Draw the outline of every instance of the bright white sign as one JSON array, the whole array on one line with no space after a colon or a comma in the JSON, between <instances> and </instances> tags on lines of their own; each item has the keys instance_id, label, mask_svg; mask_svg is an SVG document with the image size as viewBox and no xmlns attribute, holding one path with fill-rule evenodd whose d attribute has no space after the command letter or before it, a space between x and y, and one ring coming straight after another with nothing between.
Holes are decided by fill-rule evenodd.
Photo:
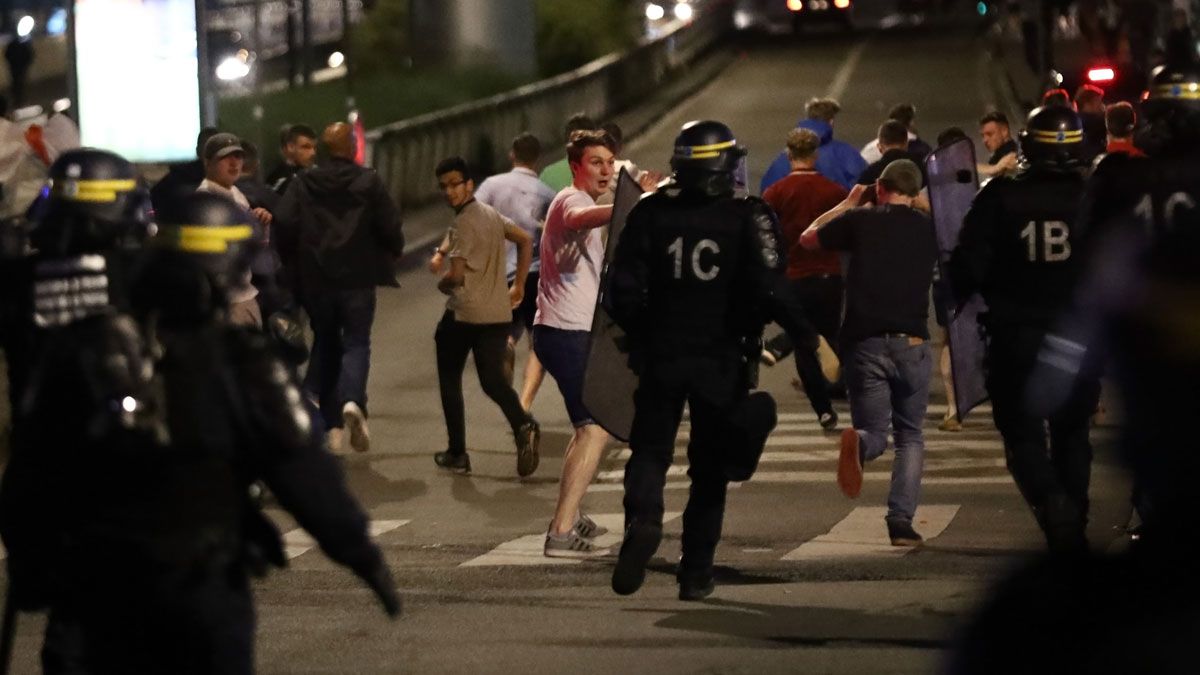
<instances>
[{"instance_id":1,"label":"bright white sign","mask_svg":"<svg viewBox=\"0 0 1200 675\"><path fill-rule=\"evenodd\" d=\"M165 162L195 159L195 141L201 127L195 0L75 0L75 62L80 133L83 145L111 150L135 162Z\"/></svg>"}]
</instances>

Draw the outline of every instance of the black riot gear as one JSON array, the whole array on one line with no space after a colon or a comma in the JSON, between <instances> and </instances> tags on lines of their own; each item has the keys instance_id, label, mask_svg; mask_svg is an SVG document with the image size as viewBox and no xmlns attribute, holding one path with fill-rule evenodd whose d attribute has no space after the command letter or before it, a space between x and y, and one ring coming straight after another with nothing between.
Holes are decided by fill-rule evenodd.
<instances>
[{"instance_id":1,"label":"black riot gear","mask_svg":"<svg viewBox=\"0 0 1200 675\"><path fill-rule=\"evenodd\" d=\"M993 403L993 419L1004 440L1008 468L1044 532L1051 551L1077 551L1084 548L1091 455L1087 429L1100 392L1097 377L1085 378L1070 393L1067 404L1053 414L1029 413L1024 397L1044 336L1070 302L1082 247L1077 226L1078 208L1085 184L1081 173L1072 169L1076 154L1060 141L1071 131L1082 137L1076 113L1062 107L1036 111L1030 118L1030 128L1022 140L1022 149L1035 154L1015 177L996 177L979 191L965 217L957 245L947 265L951 283L960 304L980 292L989 309L980 319L987 332L986 386Z\"/></svg>"},{"instance_id":2,"label":"black riot gear","mask_svg":"<svg viewBox=\"0 0 1200 675\"><path fill-rule=\"evenodd\" d=\"M776 415L768 395L747 396L755 385L753 367L761 353L761 332L773 309L772 297L783 263L781 236L772 210L759 199L734 198L728 181L741 151L725 125L705 122L685 125L672 159L677 183L641 199L628 216L610 266L606 308L627 335L632 359L640 376L630 442L632 454L626 469L626 535L611 584L618 594L635 593L644 579L645 565L662 540L663 480L674 455L674 441L685 403L690 407L692 429L688 452L692 488L684 517L683 554L677 575L681 599L696 600L712 592L713 555L720 538L728 480L746 478L753 472Z\"/></svg>"},{"instance_id":3,"label":"black riot gear","mask_svg":"<svg viewBox=\"0 0 1200 675\"><path fill-rule=\"evenodd\" d=\"M97 672L252 673L254 615L248 573L266 563L286 564L278 531L258 508L248 487L260 480L333 559L353 571L373 590L391 616L400 613L400 602L379 549L370 541L367 515L348 490L336 460L324 450L322 434L314 428L293 374L276 358L266 335L224 323L222 286L247 265L248 243L257 240L254 226L235 204L209 194L185 196L169 216L164 236L134 275L133 308L141 323L100 303L44 328L14 427L13 455L0 485L0 524L15 596L23 609L50 607L44 658L47 673L74 672L70 665L86 664ZM104 256L90 254L40 260L38 270L103 260Z\"/></svg>"},{"instance_id":4,"label":"black riot gear","mask_svg":"<svg viewBox=\"0 0 1200 675\"><path fill-rule=\"evenodd\" d=\"M670 164L673 171L675 183L684 190L701 192L713 196L732 194L736 184L735 173L747 153L745 148L739 145L731 130L724 124L714 121L692 121L684 125L675 140L674 149Z\"/></svg>"},{"instance_id":5,"label":"black riot gear","mask_svg":"<svg viewBox=\"0 0 1200 675\"><path fill-rule=\"evenodd\" d=\"M1151 157L1166 156L1175 156L1194 153L1196 146L1200 144L1200 65L1194 62L1184 65L1163 65L1154 70L1142 107L1147 126L1137 142Z\"/></svg>"},{"instance_id":6,"label":"black riot gear","mask_svg":"<svg viewBox=\"0 0 1200 675\"><path fill-rule=\"evenodd\" d=\"M31 244L44 256L62 257L104 251L114 248L136 246L154 231L151 221L148 193L140 183L134 166L122 157L108 151L90 148L82 148L63 153L50 168L48 190L31 211L36 218L30 233Z\"/></svg>"},{"instance_id":7,"label":"black riot gear","mask_svg":"<svg viewBox=\"0 0 1200 675\"><path fill-rule=\"evenodd\" d=\"M1082 165L1084 158L1084 130L1079 114L1069 107L1053 105L1036 109L1028 116L1026 128L1020 134L1020 144L1021 154L1026 163L1045 169L1056 170L1073 170Z\"/></svg>"},{"instance_id":8,"label":"black riot gear","mask_svg":"<svg viewBox=\"0 0 1200 675\"><path fill-rule=\"evenodd\" d=\"M158 214L160 233L155 243L156 248L171 250L187 255L201 264L218 290L224 290L236 285L249 270L251 262L261 242L262 234L261 226L253 216L230 199L212 193L196 192L171 203Z\"/></svg>"},{"instance_id":9,"label":"black riot gear","mask_svg":"<svg viewBox=\"0 0 1200 675\"><path fill-rule=\"evenodd\" d=\"M169 324L204 322L227 307L226 290L249 276L251 259L260 240L261 227L252 216L229 199L212 193L195 192L170 202L158 216L159 232L146 252L144 277L156 279L154 283L138 284L133 290L133 301L140 309L153 308L158 321Z\"/></svg>"}]
</instances>

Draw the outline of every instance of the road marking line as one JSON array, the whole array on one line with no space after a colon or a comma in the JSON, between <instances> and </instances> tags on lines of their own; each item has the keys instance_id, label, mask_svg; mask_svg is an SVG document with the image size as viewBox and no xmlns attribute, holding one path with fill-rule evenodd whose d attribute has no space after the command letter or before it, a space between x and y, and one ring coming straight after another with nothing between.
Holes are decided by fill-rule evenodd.
<instances>
[{"instance_id":1,"label":"road marking line","mask_svg":"<svg viewBox=\"0 0 1200 675\"><path fill-rule=\"evenodd\" d=\"M841 99L846 89L868 43L870 39L864 39L853 47L846 59L838 69L827 93L827 97L835 99Z\"/></svg>"},{"instance_id":2,"label":"road marking line","mask_svg":"<svg viewBox=\"0 0 1200 675\"><path fill-rule=\"evenodd\" d=\"M303 529L298 528L289 531L283 535L286 556L289 560L300 556L317 546L315 540ZM375 538L410 523L410 520L372 520L369 526L370 537Z\"/></svg>"},{"instance_id":3,"label":"road marking line","mask_svg":"<svg viewBox=\"0 0 1200 675\"><path fill-rule=\"evenodd\" d=\"M528 535L502 543L483 555L460 564L458 567L576 565L586 561L579 559L549 558L544 555L545 532L537 534ZM593 558L588 560L612 560L623 537L624 527L624 513L590 514L597 524L607 528L609 532L596 538L594 542L600 549L610 549L610 554ZM680 517L681 512L666 512L664 516L664 523Z\"/></svg>"},{"instance_id":4,"label":"road marking line","mask_svg":"<svg viewBox=\"0 0 1200 675\"><path fill-rule=\"evenodd\" d=\"M820 471L758 471L749 482L754 483L793 483L797 484L808 483L828 483L832 486L836 480L836 473L832 470ZM1008 474L988 476L962 477L925 476L921 480L922 486L945 485L992 485L1011 484L1012 480ZM890 471L864 472L864 481L873 482L889 482L891 477Z\"/></svg>"},{"instance_id":5,"label":"road marking line","mask_svg":"<svg viewBox=\"0 0 1200 675\"><path fill-rule=\"evenodd\" d=\"M888 509L884 507L857 507L833 527L829 532L801 545L780 559L788 561L821 560L878 556L900 557L915 549L908 547L896 547L891 545L884 518ZM914 519L914 528L928 541L942 534L959 510L960 505L922 505L918 509Z\"/></svg>"}]
</instances>

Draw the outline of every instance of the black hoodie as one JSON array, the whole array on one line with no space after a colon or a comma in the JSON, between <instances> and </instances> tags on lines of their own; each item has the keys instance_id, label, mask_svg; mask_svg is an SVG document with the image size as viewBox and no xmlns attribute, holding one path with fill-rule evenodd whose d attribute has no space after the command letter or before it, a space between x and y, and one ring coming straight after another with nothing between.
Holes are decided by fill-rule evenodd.
<instances>
[{"instance_id":1,"label":"black hoodie","mask_svg":"<svg viewBox=\"0 0 1200 675\"><path fill-rule=\"evenodd\" d=\"M396 263L403 251L404 242L399 213L376 172L344 159L334 158L330 162L299 174L292 180L274 215L274 241L298 289L359 289L382 285L398 286L395 274Z\"/></svg>"}]
</instances>

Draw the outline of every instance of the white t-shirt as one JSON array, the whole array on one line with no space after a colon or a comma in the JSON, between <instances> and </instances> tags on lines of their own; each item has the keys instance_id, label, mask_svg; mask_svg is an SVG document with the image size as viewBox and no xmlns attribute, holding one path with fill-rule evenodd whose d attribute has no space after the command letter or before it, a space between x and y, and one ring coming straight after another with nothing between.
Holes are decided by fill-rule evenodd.
<instances>
[{"instance_id":1,"label":"white t-shirt","mask_svg":"<svg viewBox=\"0 0 1200 675\"><path fill-rule=\"evenodd\" d=\"M591 207L597 203L585 192L570 185L558 193L549 208L540 244L541 268L538 288L537 309L534 323L564 330L577 330L590 331L599 288L605 250L600 228L581 230L570 230L564 225L566 212L571 209Z\"/></svg>"}]
</instances>

